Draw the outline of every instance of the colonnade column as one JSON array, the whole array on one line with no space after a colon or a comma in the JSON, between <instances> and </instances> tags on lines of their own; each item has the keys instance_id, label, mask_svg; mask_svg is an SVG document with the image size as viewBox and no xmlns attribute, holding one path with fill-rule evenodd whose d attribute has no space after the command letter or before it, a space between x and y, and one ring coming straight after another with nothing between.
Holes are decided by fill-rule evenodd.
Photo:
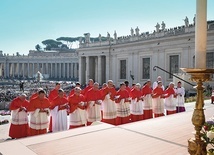
<instances>
[{"instance_id":1,"label":"colonnade column","mask_svg":"<svg viewBox=\"0 0 214 155\"><path fill-rule=\"evenodd\" d=\"M19 77L20 69L19 71L20 66L18 65L20 65L18 61L17 66L17 75L19 79Z\"/></svg>"},{"instance_id":2,"label":"colonnade column","mask_svg":"<svg viewBox=\"0 0 214 155\"><path fill-rule=\"evenodd\" d=\"M97 70L98 74L97 72L98 78L97 80L99 84L103 84L101 83L102 81L101 82L102 78L101 76L102 76L101 72L102 74L101 63L101 56L98 56L98 64L97 62L98 69Z\"/></svg>"},{"instance_id":3,"label":"colonnade column","mask_svg":"<svg viewBox=\"0 0 214 155\"><path fill-rule=\"evenodd\" d=\"M71 78L74 78L74 65L75 64L71 63L71 67L70 70L71 74ZM81 57L80 56L80 58L81 58Z\"/></svg>"},{"instance_id":4,"label":"colonnade column","mask_svg":"<svg viewBox=\"0 0 214 155\"><path fill-rule=\"evenodd\" d=\"M28 68L27 77L29 78L30 66L29 61L28 63Z\"/></svg>"},{"instance_id":5,"label":"colonnade column","mask_svg":"<svg viewBox=\"0 0 214 155\"><path fill-rule=\"evenodd\" d=\"M2 76L2 64L0 62L0 76Z\"/></svg>"},{"instance_id":6,"label":"colonnade column","mask_svg":"<svg viewBox=\"0 0 214 155\"><path fill-rule=\"evenodd\" d=\"M6 66L6 62L5 60L4 67L4 76L6 79L7 70Z\"/></svg>"},{"instance_id":7,"label":"colonnade column","mask_svg":"<svg viewBox=\"0 0 214 155\"><path fill-rule=\"evenodd\" d=\"M24 78L25 74L25 63L22 63L23 76Z\"/></svg>"},{"instance_id":8,"label":"colonnade column","mask_svg":"<svg viewBox=\"0 0 214 155\"><path fill-rule=\"evenodd\" d=\"M59 68L58 72L59 74L59 78L63 77L62 76L62 69L61 71L62 66L61 68L61 63L59 63Z\"/></svg>"},{"instance_id":9,"label":"colonnade column","mask_svg":"<svg viewBox=\"0 0 214 155\"><path fill-rule=\"evenodd\" d=\"M109 61L110 57L108 56L106 56L106 66L105 64L106 68L106 77L105 81L110 80L109 72L110 68L110 59Z\"/></svg>"},{"instance_id":10,"label":"colonnade column","mask_svg":"<svg viewBox=\"0 0 214 155\"><path fill-rule=\"evenodd\" d=\"M63 63L63 78L65 78L65 63Z\"/></svg>"},{"instance_id":11,"label":"colonnade column","mask_svg":"<svg viewBox=\"0 0 214 155\"><path fill-rule=\"evenodd\" d=\"M49 74L49 63L46 63L45 72L45 74Z\"/></svg>"},{"instance_id":12,"label":"colonnade column","mask_svg":"<svg viewBox=\"0 0 214 155\"><path fill-rule=\"evenodd\" d=\"M57 63L55 63L55 78L57 78Z\"/></svg>"},{"instance_id":13,"label":"colonnade column","mask_svg":"<svg viewBox=\"0 0 214 155\"><path fill-rule=\"evenodd\" d=\"M50 77L53 77L53 66L51 62L50 65Z\"/></svg>"},{"instance_id":14,"label":"colonnade column","mask_svg":"<svg viewBox=\"0 0 214 155\"><path fill-rule=\"evenodd\" d=\"M88 81L90 77L90 75L89 68L90 70L89 66L90 68L89 61L89 56L86 56L86 76L85 80L87 80L83 82L85 82L85 85Z\"/></svg>"},{"instance_id":15,"label":"colonnade column","mask_svg":"<svg viewBox=\"0 0 214 155\"><path fill-rule=\"evenodd\" d=\"M94 65L94 72L95 76L92 78L96 81L98 81L98 61L97 57L94 56L93 59L94 63L93 61Z\"/></svg>"},{"instance_id":16,"label":"colonnade column","mask_svg":"<svg viewBox=\"0 0 214 155\"><path fill-rule=\"evenodd\" d=\"M79 82L82 83L83 82L82 79L82 57L80 55L79 60ZM71 64L72 66L72 63ZM71 68L72 68L72 67L71 66Z\"/></svg>"},{"instance_id":17,"label":"colonnade column","mask_svg":"<svg viewBox=\"0 0 214 155\"><path fill-rule=\"evenodd\" d=\"M37 67L36 74L39 70L39 63L37 63Z\"/></svg>"},{"instance_id":18,"label":"colonnade column","mask_svg":"<svg viewBox=\"0 0 214 155\"><path fill-rule=\"evenodd\" d=\"M67 78L70 78L70 67L69 63L66 63L67 67Z\"/></svg>"},{"instance_id":19,"label":"colonnade column","mask_svg":"<svg viewBox=\"0 0 214 155\"><path fill-rule=\"evenodd\" d=\"M78 63L73 63L75 64L74 69L74 77L77 78L78 78L78 72L77 67Z\"/></svg>"},{"instance_id":20,"label":"colonnade column","mask_svg":"<svg viewBox=\"0 0 214 155\"><path fill-rule=\"evenodd\" d=\"M32 73L32 77L34 77L34 74L35 70L34 72L35 68L34 63L31 65L33 66Z\"/></svg>"}]
</instances>

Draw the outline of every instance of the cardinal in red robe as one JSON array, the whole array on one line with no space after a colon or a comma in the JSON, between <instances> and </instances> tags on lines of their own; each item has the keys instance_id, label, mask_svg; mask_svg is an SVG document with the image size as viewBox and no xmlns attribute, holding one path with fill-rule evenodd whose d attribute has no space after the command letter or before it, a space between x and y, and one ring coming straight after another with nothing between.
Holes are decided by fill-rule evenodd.
<instances>
[{"instance_id":1,"label":"cardinal in red robe","mask_svg":"<svg viewBox=\"0 0 214 155\"><path fill-rule=\"evenodd\" d=\"M24 94L22 94L16 98L11 102L10 106L11 114L12 118L10 127L9 132L9 136L12 138L18 138L27 137L28 135L29 126L28 125L28 120L27 109L29 105L29 103L26 99L26 95Z\"/></svg>"}]
</instances>

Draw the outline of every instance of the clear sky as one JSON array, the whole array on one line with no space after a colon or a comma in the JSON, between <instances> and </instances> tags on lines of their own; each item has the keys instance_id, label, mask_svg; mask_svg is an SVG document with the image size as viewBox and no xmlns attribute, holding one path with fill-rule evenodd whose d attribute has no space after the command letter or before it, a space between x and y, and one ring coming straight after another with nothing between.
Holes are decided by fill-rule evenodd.
<instances>
[{"instance_id":1,"label":"clear sky","mask_svg":"<svg viewBox=\"0 0 214 155\"><path fill-rule=\"evenodd\" d=\"M0 0L0 49L5 53L14 54L18 52L21 54L28 54L28 51L34 49L36 44L42 45L41 41L48 39L55 39L59 37L74 37L83 36L83 33L89 32L92 37L98 37L99 33L103 36L107 36L108 31L112 37L115 30L116 30L118 36L130 35L131 26L134 30L138 26L140 30L140 33L149 31L150 32L155 31L155 25L164 21L167 29L168 28L184 25L183 19L187 16L189 19L190 24L193 23L193 18L196 11L196 0ZM207 17L208 20L214 20L214 0L208 0Z\"/></svg>"}]
</instances>

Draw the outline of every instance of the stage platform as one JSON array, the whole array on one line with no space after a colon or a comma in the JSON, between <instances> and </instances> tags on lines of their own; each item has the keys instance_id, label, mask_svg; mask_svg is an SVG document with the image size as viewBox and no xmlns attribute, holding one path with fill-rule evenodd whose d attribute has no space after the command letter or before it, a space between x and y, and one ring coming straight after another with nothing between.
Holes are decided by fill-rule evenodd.
<instances>
[{"instance_id":1,"label":"stage platform","mask_svg":"<svg viewBox=\"0 0 214 155\"><path fill-rule=\"evenodd\" d=\"M187 140L193 136L194 127L191 122L194 104L186 104L187 111L182 113L151 119L119 126L114 126L104 123L100 123L96 125L55 133L51 133L43 135L19 139L17 140L11 140L0 143L0 152L4 155L37 155L35 154L42 155L143 155L188 155L187 146ZM205 114L207 119L213 116L214 112L214 108L210 101L205 101Z\"/></svg>"}]
</instances>

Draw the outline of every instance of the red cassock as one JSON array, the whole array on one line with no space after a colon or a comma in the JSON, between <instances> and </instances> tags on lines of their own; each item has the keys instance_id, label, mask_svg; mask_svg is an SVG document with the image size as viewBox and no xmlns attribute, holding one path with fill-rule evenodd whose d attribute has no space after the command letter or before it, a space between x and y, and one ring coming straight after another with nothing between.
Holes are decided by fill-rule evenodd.
<instances>
[{"instance_id":1,"label":"red cassock","mask_svg":"<svg viewBox=\"0 0 214 155\"><path fill-rule=\"evenodd\" d=\"M58 90L54 89L50 91L48 98L51 103L54 99L55 98L58 96ZM50 116L49 130L49 132L52 132L52 116Z\"/></svg>"},{"instance_id":2,"label":"red cassock","mask_svg":"<svg viewBox=\"0 0 214 155\"><path fill-rule=\"evenodd\" d=\"M127 86L126 87L125 89L128 91L129 95L131 91L131 88Z\"/></svg>"},{"instance_id":3,"label":"red cassock","mask_svg":"<svg viewBox=\"0 0 214 155\"><path fill-rule=\"evenodd\" d=\"M175 92L173 88L167 88L164 93L165 95L166 93L165 98L166 98L170 96L175 94Z\"/></svg>"},{"instance_id":4,"label":"red cassock","mask_svg":"<svg viewBox=\"0 0 214 155\"><path fill-rule=\"evenodd\" d=\"M154 93L153 98L156 98L165 94L163 88L162 90L162 86L161 88L157 87L153 90L153 95Z\"/></svg>"},{"instance_id":5,"label":"red cassock","mask_svg":"<svg viewBox=\"0 0 214 155\"><path fill-rule=\"evenodd\" d=\"M50 91L48 98L51 103L54 99L55 98L58 96L58 90L54 89Z\"/></svg>"},{"instance_id":6,"label":"red cassock","mask_svg":"<svg viewBox=\"0 0 214 155\"><path fill-rule=\"evenodd\" d=\"M89 90L94 86L89 86L88 84L88 86L84 88L81 92L81 94L86 95L86 94L88 91Z\"/></svg>"},{"instance_id":7,"label":"red cassock","mask_svg":"<svg viewBox=\"0 0 214 155\"><path fill-rule=\"evenodd\" d=\"M18 97L12 101L10 105L10 109L12 112L12 120L9 131L9 136L12 138L18 138L27 137L28 135L29 128L28 123L27 112L23 110L21 112L20 108L23 107L27 109L29 105L29 102L26 100L23 101Z\"/></svg>"},{"instance_id":8,"label":"red cassock","mask_svg":"<svg viewBox=\"0 0 214 155\"><path fill-rule=\"evenodd\" d=\"M85 97L81 94L78 96L74 94L68 98L70 109L70 113L74 112L78 107L78 104L81 102L85 102Z\"/></svg>"},{"instance_id":9,"label":"red cassock","mask_svg":"<svg viewBox=\"0 0 214 155\"><path fill-rule=\"evenodd\" d=\"M74 87L70 92L68 98L72 95L74 94ZM84 94L82 92L84 91L81 90L81 94Z\"/></svg>"},{"instance_id":10,"label":"red cassock","mask_svg":"<svg viewBox=\"0 0 214 155\"><path fill-rule=\"evenodd\" d=\"M106 87L102 89L102 93L103 107L103 117L102 121L109 124L116 125L116 117L117 119L116 109L115 100L116 93L117 93L114 87L110 88L108 87ZM111 99L105 100L107 94L109 94L110 98ZM111 109L111 111L106 111L109 109ZM108 108L109 107L111 108ZM111 118L108 118L109 117Z\"/></svg>"},{"instance_id":11,"label":"red cassock","mask_svg":"<svg viewBox=\"0 0 214 155\"><path fill-rule=\"evenodd\" d=\"M110 99L114 101L115 99L116 93L117 93L115 89L116 88L111 87L113 88L106 87L102 89L102 98L104 101L105 96L110 93Z\"/></svg>"},{"instance_id":12,"label":"red cassock","mask_svg":"<svg viewBox=\"0 0 214 155\"><path fill-rule=\"evenodd\" d=\"M167 94L163 97L165 97L165 101L166 111L167 115L174 114L176 113L176 104L174 99L175 95L174 97L175 93L174 88L172 88L168 87L165 91L164 93Z\"/></svg>"},{"instance_id":13,"label":"red cassock","mask_svg":"<svg viewBox=\"0 0 214 155\"><path fill-rule=\"evenodd\" d=\"M145 85L144 87L143 85L142 91L142 95L152 94L152 88L147 85Z\"/></svg>"},{"instance_id":14,"label":"red cassock","mask_svg":"<svg viewBox=\"0 0 214 155\"><path fill-rule=\"evenodd\" d=\"M140 100L140 99L142 95L141 91L135 90L137 89L132 89L130 93L130 97L133 99L137 98L137 101Z\"/></svg>"},{"instance_id":15,"label":"red cassock","mask_svg":"<svg viewBox=\"0 0 214 155\"><path fill-rule=\"evenodd\" d=\"M152 107L152 98L151 96L152 92L152 88L148 85L144 85L146 86L143 86L142 90L141 90L144 101L142 102L144 102L143 106L144 110L144 119L148 119L153 118Z\"/></svg>"},{"instance_id":16,"label":"red cassock","mask_svg":"<svg viewBox=\"0 0 214 155\"><path fill-rule=\"evenodd\" d=\"M99 114L97 114L99 116L96 116L96 111L95 103L91 108L90 103L92 101L101 101L102 97L101 92L101 90L95 90L92 88L90 89L89 89L85 95L85 97L87 104L87 115L88 119L87 121L87 125L91 125L92 123L98 119L98 120L102 119L101 114L100 105L99 108ZM98 110L97 112L98 113Z\"/></svg>"},{"instance_id":17,"label":"red cassock","mask_svg":"<svg viewBox=\"0 0 214 155\"><path fill-rule=\"evenodd\" d=\"M82 94L78 95L75 94L71 95L68 99L68 103L70 107L70 113L72 113L76 110L78 110L78 108L82 110L86 109L85 108L85 106L80 106L79 103L84 102L85 102L85 98ZM80 120L71 120L72 119L70 114L70 130L71 129L79 127L85 126L85 124L81 124L77 125L72 124L72 122L76 122Z\"/></svg>"},{"instance_id":18,"label":"red cassock","mask_svg":"<svg viewBox=\"0 0 214 155\"><path fill-rule=\"evenodd\" d=\"M164 103L163 99L164 91L162 87L161 88L157 87L153 90L153 97L152 95L153 100L152 105L153 103L153 112L155 117L165 116L164 115Z\"/></svg>"},{"instance_id":19,"label":"red cassock","mask_svg":"<svg viewBox=\"0 0 214 155\"><path fill-rule=\"evenodd\" d=\"M126 89L124 90L118 90L116 96L119 96L119 98L115 100L117 109L117 114L116 125L118 125L125 124L130 122L130 105L129 105L130 103L128 99L129 97L129 93Z\"/></svg>"},{"instance_id":20,"label":"red cassock","mask_svg":"<svg viewBox=\"0 0 214 155\"><path fill-rule=\"evenodd\" d=\"M30 100L34 99L34 98L38 97L38 93L37 92L33 94L32 94L30 98Z\"/></svg>"},{"instance_id":21,"label":"red cassock","mask_svg":"<svg viewBox=\"0 0 214 155\"><path fill-rule=\"evenodd\" d=\"M95 90L91 88L92 89L89 89L85 95L85 98L87 102L91 101L95 101L103 99L102 98L102 94L101 96L102 91L100 90Z\"/></svg>"},{"instance_id":22,"label":"red cassock","mask_svg":"<svg viewBox=\"0 0 214 155\"><path fill-rule=\"evenodd\" d=\"M130 96L132 100L131 102L135 102L136 99L136 103L135 104L131 103L130 107L131 115L131 120L132 122L139 121L144 119L143 111L141 96L142 98L142 94L140 90L132 89L129 95ZM134 114L134 111L142 111L142 114ZM136 109L135 105L137 104L139 105L137 109ZM142 109L138 109L141 108L142 108Z\"/></svg>"},{"instance_id":23,"label":"red cassock","mask_svg":"<svg viewBox=\"0 0 214 155\"><path fill-rule=\"evenodd\" d=\"M102 101L101 107L101 120L103 123L103 103ZM101 89L100 90L101 96L101 100L103 100L104 96L103 98L103 92L104 88L103 88Z\"/></svg>"},{"instance_id":24,"label":"red cassock","mask_svg":"<svg viewBox=\"0 0 214 155\"><path fill-rule=\"evenodd\" d=\"M57 96L51 103L50 107L52 114L52 128L53 132L58 131L68 130L67 129L67 122L68 106L68 102L67 98L63 96L64 97Z\"/></svg>"},{"instance_id":25,"label":"red cassock","mask_svg":"<svg viewBox=\"0 0 214 155\"><path fill-rule=\"evenodd\" d=\"M49 109L50 105L49 99L45 97L42 99L41 99L38 97L35 98L30 101L30 106L29 104L28 111L30 112L34 112L39 109L41 110L45 109ZM47 124L48 126L48 122L47 121L43 122L43 120L39 120L41 119L37 120L39 122L36 122L36 125L31 119L30 122L30 135L33 136L31 135L36 135L43 134L47 132L47 128L36 129L34 128L38 128L39 125L45 125ZM36 126L37 127L33 128L31 126L32 123L32 126ZM40 113L39 111L38 113ZM41 113L43 113L42 111Z\"/></svg>"},{"instance_id":26,"label":"red cassock","mask_svg":"<svg viewBox=\"0 0 214 155\"><path fill-rule=\"evenodd\" d=\"M58 110L62 110L63 108L66 109L66 107L61 107L61 105L63 105L67 103L68 103L68 101L66 97L62 97L62 98L58 96L55 98L54 99L51 103L50 108L51 109L53 109L57 106L59 106Z\"/></svg>"},{"instance_id":27,"label":"red cassock","mask_svg":"<svg viewBox=\"0 0 214 155\"><path fill-rule=\"evenodd\" d=\"M74 94L74 90L73 88L70 92L68 97L72 96Z\"/></svg>"}]
</instances>

